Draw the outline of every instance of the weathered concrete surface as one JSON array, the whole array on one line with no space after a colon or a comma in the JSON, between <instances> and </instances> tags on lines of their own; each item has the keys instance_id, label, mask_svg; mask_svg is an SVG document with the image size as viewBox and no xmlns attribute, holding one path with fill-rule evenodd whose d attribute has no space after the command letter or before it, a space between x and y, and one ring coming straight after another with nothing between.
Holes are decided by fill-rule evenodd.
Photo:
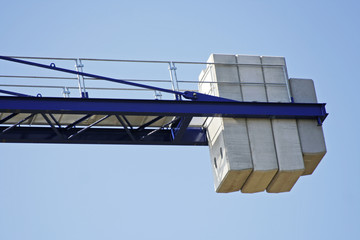
<instances>
[{"instance_id":1,"label":"weathered concrete surface","mask_svg":"<svg viewBox=\"0 0 360 240\"><path fill-rule=\"evenodd\" d=\"M215 182L215 186L216 192L223 192L221 193L239 191L252 170L251 154L250 151L247 136L245 119L224 119L224 126L218 135L216 136L215 141L210 141L210 155L213 162L212 164ZM245 136L241 138L237 136Z\"/></svg>"},{"instance_id":2,"label":"weathered concrete surface","mask_svg":"<svg viewBox=\"0 0 360 240\"><path fill-rule=\"evenodd\" d=\"M278 166L273 135L272 128L270 120L266 119L247 119L247 124L248 130L251 149L253 166L253 172L252 172L241 190L244 193L251 193L263 191L265 190L271 181L278 170Z\"/></svg>"},{"instance_id":3,"label":"weathered concrete surface","mask_svg":"<svg viewBox=\"0 0 360 240\"><path fill-rule=\"evenodd\" d=\"M278 170L278 166L272 129L271 122L269 119L246 119L251 152L252 156L253 170L241 190L244 193L251 193L264 191ZM243 97L243 101L251 101L266 102L268 101L266 92L266 88L264 80L264 70L261 64L261 57L259 56L237 55L237 63L244 64L238 66L239 78Z\"/></svg>"},{"instance_id":4,"label":"weathered concrete surface","mask_svg":"<svg viewBox=\"0 0 360 240\"><path fill-rule=\"evenodd\" d=\"M279 170L271 182L267 189L267 192L275 193L284 192L290 191L304 171L304 165L298 133L297 127L296 120L288 119L274 119L272 121L273 131L277 155Z\"/></svg>"},{"instance_id":5,"label":"weathered concrete surface","mask_svg":"<svg viewBox=\"0 0 360 240\"><path fill-rule=\"evenodd\" d=\"M253 168L246 123L246 119L222 118L209 118L206 124L210 150L214 180L215 190L222 193L239 191L245 182ZM217 96L222 96L241 101L242 99L238 78L238 74L236 65L220 65L209 65L207 69L201 74L199 88L200 92L206 93ZM222 63L236 63L235 55L211 55L208 61ZM214 84L201 83L203 81L210 81Z\"/></svg>"},{"instance_id":6,"label":"weathered concrete surface","mask_svg":"<svg viewBox=\"0 0 360 240\"><path fill-rule=\"evenodd\" d=\"M304 171L304 166L299 138L297 129L296 120L290 120L274 119L271 120L275 145L278 164L279 169L275 176L272 180L267 189L268 192L285 192L290 191L298 179ZM291 101L287 86L288 80L285 59L282 57L261 57L264 71L264 79L267 84L266 90L268 98L268 102L289 102Z\"/></svg>"},{"instance_id":7,"label":"weathered concrete surface","mask_svg":"<svg viewBox=\"0 0 360 240\"><path fill-rule=\"evenodd\" d=\"M287 86L286 85L288 80L287 76L285 60L283 57L276 57L264 56L261 58L263 66L264 76L265 83L267 83L266 87L267 91L268 102L290 102Z\"/></svg>"},{"instance_id":8,"label":"weathered concrete surface","mask_svg":"<svg viewBox=\"0 0 360 240\"><path fill-rule=\"evenodd\" d=\"M305 170L303 175L308 175L312 174L326 153L326 148L324 136L322 126L318 126L317 120L307 120L297 120L298 131L301 144L303 157L305 166ZM292 78L294 79L290 79L290 88L295 102L302 103L317 103L317 99L314 85L313 80L309 79L296 79Z\"/></svg>"}]
</instances>

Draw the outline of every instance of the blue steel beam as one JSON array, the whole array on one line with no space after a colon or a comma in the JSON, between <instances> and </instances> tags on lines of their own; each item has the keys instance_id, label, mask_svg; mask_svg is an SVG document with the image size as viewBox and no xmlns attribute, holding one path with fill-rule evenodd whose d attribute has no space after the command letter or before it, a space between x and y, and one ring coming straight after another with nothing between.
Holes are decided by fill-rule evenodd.
<instances>
[{"instance_id":1,"label":"blue steel beam","mask_svg":"<svg viewBox=\"0 0 360 240\"><path fill-rule=\"evenodd\" d=\"M165 116L183 116L194 117L198 116L211 117L262 118L280 118L313 119L319 119L322 123L327 115L324 103L274 103L252 102L226 102L204 101L186 101L164 100L138 100L116 99L84 99L76 98L12 97L2 96L0 99L0 112L17 113L52 113L75 114L132 115Z\"/></svg>"}]
</instances>

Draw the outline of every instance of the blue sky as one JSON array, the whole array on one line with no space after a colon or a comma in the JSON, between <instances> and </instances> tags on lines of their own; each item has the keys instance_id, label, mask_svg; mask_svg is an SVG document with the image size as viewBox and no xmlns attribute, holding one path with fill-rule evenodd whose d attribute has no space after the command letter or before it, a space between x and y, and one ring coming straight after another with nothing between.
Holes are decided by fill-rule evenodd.
<instances>
[{"instance_id":1,"label":"blue sky","mask_svg":"<svg viewBox=\"0 0 360 240\"><path fill-rule=\"evenodd\" d=\"M319 102L326 102L329 115L324 125L324 130L328 152L313 175L301 178L290 193L278 194L259 193L255 194L215 194L207 147L111 146L88 145L0 144L0 240L30 239L201 239L358 239L360 232L358 217L360 213L360 156L358 112L360 81L359 77L360 7L358 1L205 1L46 1L14 1L2 1L0 9L0 55L23 56L68 57L189 61L205 61L211 53L244 54L284 56L287 62L289 77L314 78ZM9 70L0 61L0 74Z\"/></svg>"}]
</instances>

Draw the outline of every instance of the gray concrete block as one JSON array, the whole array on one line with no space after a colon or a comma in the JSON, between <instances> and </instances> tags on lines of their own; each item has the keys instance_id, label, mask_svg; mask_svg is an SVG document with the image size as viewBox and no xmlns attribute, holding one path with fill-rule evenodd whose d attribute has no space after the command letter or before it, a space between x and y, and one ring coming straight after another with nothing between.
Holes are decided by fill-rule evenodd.
<instances>
[{"instance_id":1,"label":"gray concrete block","mask_svg":"<svg viewBox=\"0 0 360 240\"><path fill-rule=\"evenodd\" d=\"M227 55L213 54L209 57L208 62L218 63L220 64L212 64L213 70L213 78L215 82L234 82L239 83L236 63L236 59L234 55ZM231 64L235 64L233 65L225 65L220 63Z\"/></svg>"},{"instance_id":2,"label":"gray concrete block","mask_svg":"<svg viewBox=\"0 0 360 240\"><path fill-rule=\"evenodd\" d=\"M205 125L207 132L214 178L214 184L216 192L220 192L224 193L229 192L239 191L248 177L252 170L252 165L250 148L245 119L221 118L209 118ZM229 98L242 101L242 98L238 73L236 65L229 65L217 64L213 65L209 64L207 68L202 75L199 84L199 88L200 92L209 93L213 95ZM209 57L209 62L222 63L236 63L235 55L222 55L214 54ZM210 87L201 81L211 82Z\"/></svg>"},{"instance_id":3,"label":"gray concrete block","mask_svg":"<svg viewBox=\"0 0 360 240\"><path fill-rule=\"evenodd\" d=\"M217 192L231 192L240 190L245 193L265 191L277 193L290 191L298 179L304 172L313 171L318 163L317 159L325 154L324 151L319 151L318 143L314 144L309 139L318 142L323 137L321 128L313 129L315 122L306 120L260 119L209 118L205 125L207 131L214 177L214 184ZM200 92L241 101L282 102L290 102L290 98L286 68L285 59L281 57L270 57L212 54L208 60L219 64L208 64L206 69L200 74L199 87ZM295 101L316 101L315 90L304 86L310 86L311 83L301 84L294 80L292 90ZM227 65L223 63L238 63L244 65Z\"/></svg>"},{"instance_id":4,"label":"gray concrete block","mask_svg":"<svg viewBox=\"0 0 360 240\"><path fill-rule=\"evenodd\" d=\"M223 123L224 127L223 131L224 137L224 142L226 145L226 150L225 154L228 156L231 169L240 170L245 169L252 168L251 154L248 135L247 131L247 127L246 120L244 119L227 118L223 118Z\"/></svg>"},{"instance_id":5,"label":"gray concrete block","mask_svg":"<svg viewBox=\"0 0 360 240\"><path fill-rule=\"evenodd\" d=\"M214 178L214 184L216 192L223 193L239 191L248 177L252 170L252 164L248 138L246 128L246 124L244 119L230 119L224 119L224 128L217 136L215 140L209 140L209 146L211 159Z\"/></svg>"},{"instance_id":6,"label":"gray concrete block","mask_svg":"<svg viewBox=\"0 0 360 240\"><path fill-rule=\"evenodd\" d=\"M265 89L264 85L242 85L242 93L244 101L255 102L267 102L267 98Z\"/></svg>"},{"instance_id":7,"label":"gray concrete block","mask_svg":"<svg viewBox=\"0 0 360 240\"><path fill-rule=\"evenodd\" d=\"M284 65L282 66L264 66L263 68L264 76L264 80L266 84L267 82L266 88L269 102L289 102L291 101L289 96L288 87L287 88L288 81L286 73L286 66ZM267 62L282 63L283 58L275 58L263 57L262 60L265 65L264 61ZM273 60L274 61L269 61L269 59Z\"/></svg>"},{"instance_id":8,"label":"gray concrete block","mask_svg":"<svg viewBox=\"0 0 360 240\"><path fill-rule=\"evenodd\" d=\"M322 127L317 125L317 120L312 120L302 119L297 121L297 123L302 150L302 151L305 166L305 170L303 175L308 175L312 174L320 162L327 152L325 142L323 131Z\"/></svg>"},{"instance_id":9,"label":"gray concrete block","mask_svg":"<svg viewBox=\"0 0 360 240\"><path fill-rule=\"evenodd\" d=\"M276 56L261 56L262 62L262 64L267 65L281 65L286 66L285 58L284 57Z\"/></svg>"},{"instance_id":10,"label":"gray concrete block","mask_svg":"<svg viewBox=\"0 0 360 240\"><path fill-rule=\"evenodd\" d=\"M276 150L278 162L279 170L267 188L267 192L276 193L281 192L285 192L290 191L298 179L304 171L304 165L298 132L297 127L296 120L288 119L273 119L272 122L274 139Z\"/></svg>"},{"instance_id":11,"label":"gray concrete block","mask_svg":"<svg viewBox=\"0 0 360 240\"><path fill-rule=\"evenodd\" d=\"M237 63L242 64L253 64L251 65L261 64L261 57L256 55L236 55Z\"/></svg>"},{"instance_id":12,"label":"gray concrete block","mask_svg":"<svg viewBox=\"0 0 360 240\"><path fill-rule=\"evenodd\" d=\"M208 119L205 124L207 131L208 141L209 139L210 143L216 140L219 134L223 129L223 119L220 117L215 117L213 118L208 118Z\"/></svg>"},{"instance_id":13,"label":"gray concrete block","mask_svg":"<svg viewBox=\"0 0 360 240\"><path fill-rule=\"evenodd\" d=\"M266 102L267 100L263 75L260 56L237 55L237 62L241 64L246 64L244 65L239 65L238 67L240 83L241 83L241 90L243 97L243 101L251 101Z\"/></svg>"},{"instance_id":14,"label":"gray concrete block","mask_svg":"<svg viewBox=\"0 0 360 240\"><path fill-rule=\"evenodd\" d=\"M243 63L245 61L246 65L240 65L238 66L240 82L243 83L264 83L262 67L258 64L260 64L260 57L255 58L251 58L252 61L248 60L247 62L243 57L237 55L237 59L238 63ZM253 65L248 65L250 64L255 64Z\"/></svg>"},{"instance_id":15,"label":"gray concrete block","mask_svg":"<svg viewBox=\"0 0 360 240\"><path fill-rule=\"evenodd\" d=\"M285 85L281 86L274 86L268 85L266 89L267 94L268 98L268 102L290 102L290 100L287 88Z\"/></svg>"},{"instance_id":16,"label":"gray concrete block","mask_svg":"<svg viewBox=\"0 0 360 240\"><path fill-rule=\"evenodd\" d=\"M315 90L315 88L313 80L309 79L304 79L291 78L289 81L292 97L294 98L294 102L301 103L317 103L317 98Z\"/></svg>"},{"instance_id":17,"label":"gray concrete block","mask_svg":"<svg viewBox=\"0 0 360 240\"><path fill-rule=\"evenodd\" d=\"M264 191L267 187L276 173L278 169L276 154L273 137L271 122L267 119L247 119L247 126L252 157L253 170L241 190L244 193L251 193ZM268 102L264 78L263 69L261 65L261 60L260 56L244 56L238 55L237 58L238 63L247 64L245 65L239 65L238 69L239 73L242 92L244 101L251 101Z\"/></svg>"},{"instance_id":18,"label":"gray concrete block","mask_svg":"<svg viewBox=\"0 0 360 240\"><path fill-rule=\"evenodd\" d=\"M245 183L241 190L244 193L251 193L264 191L270 183L273 178L278 170L277 158L271 124L270 120L266 119L247 119L247 124L249 136L252 157L253 167L253 171L248 178Z\"/></svg>"},{"instance_id":19,"label":"gray concrete block","mask_svg":"<svg viewBox=\"0 0 360 240\"><path fill-rule=\"evenodd\" d=\"M242 101L243 99L239 83L235 84L223 83L218 83L218 84L214 86L215 94L215 95L231 99L239 101Z\"/></svg>"},{"instance_id":20,"label":"gray concrete block","mask_svg":"<svg viewBox=\"0 0 360 240\"><path fill-rule=\"evenodd\" d=\"M304 161L305 169L303 175L311 175L327 152L326 147L325 140L322 127L318 125L316 120L310 120L302 119L297 121L298 131L301 144ZM315 91L314 82L310 79L290 79L290 86L293 97L295 102L302 103L317 103L317 99Z\"/></svg>"},{"instance_id":21,"label":"gray concrete block","mask_svg":"<svg viewBox=\"0 0 360 240\"><path fill-rule=\"evenodd\" d=\"M273 83L280 84L284 84L288 81L286 78L285 66L263 66L264 75L264 79L266 83Z\"/></svg>"},{"instance_id":22,"label":"gray concrete block","mask_svg":"<svg viewBox=\"0 0 360 240\"><path fill-rule=\"evenodd\" d=\"M242 96L240 87L238 74L235 55L227 55L213 54L209 57L208 62L219 63L217 64L209 65L211 77L212 81L217 83L211 86L214 91L214 95L228 98L240 101L242 101ZM220 63L231 64L235 65L225 65Z\"/></svg>"},{"instance_id":23,"label":"gray concrete block","mask_svg":"<svg viewBox=\"0 0 360 240\"><path fill-rule=\"evenodd\" d=\"M240 82L243 83L264 83L263 73L261 67L262 66L254 65L256 66L243 65L245 66L239 65L239 70Z\"/></svg>"}]
</instances>

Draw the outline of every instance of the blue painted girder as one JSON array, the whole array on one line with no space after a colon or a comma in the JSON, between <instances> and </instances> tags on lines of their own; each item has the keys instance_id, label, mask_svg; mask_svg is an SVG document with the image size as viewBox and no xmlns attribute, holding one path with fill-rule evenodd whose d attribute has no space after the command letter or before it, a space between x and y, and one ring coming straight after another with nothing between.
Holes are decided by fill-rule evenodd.
<instances>
[{"instance_id":1,"label":"blue painted girder","mask_svg":"<svg viewBox=\"0 0 360 240\"><path fill-rule=\"evenodd\" d=\"M261 118L317 119L324 121L327 115L324 103L285 103L241 102L186 101L166 100L140 100L118 99L105 99L63 98L31 97L12 97L2 96L0 99L0 112L17 113L51 113L74 114L100 114L107 115L111 114L130 115L167 116L212 117Z\"/></svg>"},{"instance_id":2,"label":"blue painted girder","mask_svg":"<svg viewBox=\"0 0 360 240\"><path fill-rule=\"evenodd\" d=\"M5 142L52 143L112 144L183 145L207 145L206 130L200 127L188 127L192 117L216 117L259 118L317 119L321 124L327 115L324 104L276 103L243 102L227 101L188 101L166 100L139 100L117 99L51 98L41 97L4 97L0 98L0 113L12 113L0 120L0 141ZM147 128L151 121L137 128L125 123L119 116L127 115L152 116L158 116L153 121L164 116L177 116L173 122L157 128ZM88 126L77 126L80 122L94 115L104 115L103 120L114 114L119 120L119 125L96 128L95 123ZM79 119L66 126L55 121L52 114L70 114L74 115L79 114ZM48 124L47 126L21 126L25 121L37 114L41 114ZM29 115L17 123L11 125L9 120L21 113ZM83 118L81 114L87 114Z\"/></svg>"}]
</instances>

